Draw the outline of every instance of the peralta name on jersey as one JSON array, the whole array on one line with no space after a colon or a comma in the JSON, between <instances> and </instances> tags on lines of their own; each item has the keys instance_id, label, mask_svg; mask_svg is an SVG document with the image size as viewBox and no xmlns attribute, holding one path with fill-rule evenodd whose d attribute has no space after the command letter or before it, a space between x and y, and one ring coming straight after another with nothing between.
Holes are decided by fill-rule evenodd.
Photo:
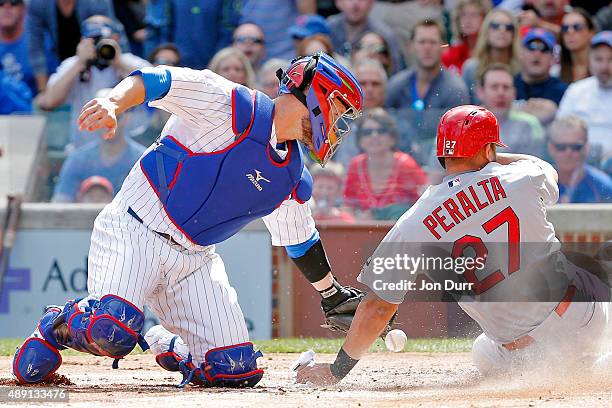
<instances>
[{"instance_id":1,"label":"peralta name on jersey","mask_svg":"<svg viewBox=\"0 0 612 408\"><path fill-rule=\"evenodd\" d=\"M454 227L464 221L472 215L492 204L507 197L506 193L497 177L493 176L461 190L456 193L454 197L450 197L423 219L422 222L436 239L440 241L442 232L448 232Z\"/></svg>"}]
</instances>

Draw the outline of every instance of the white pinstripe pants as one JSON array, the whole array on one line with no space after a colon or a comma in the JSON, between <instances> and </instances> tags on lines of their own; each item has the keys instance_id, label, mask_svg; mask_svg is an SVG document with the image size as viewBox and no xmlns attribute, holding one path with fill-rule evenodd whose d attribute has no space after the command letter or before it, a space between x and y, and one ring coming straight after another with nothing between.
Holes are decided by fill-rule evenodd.
<instances>
[{"instance_id":1,"label":"white pinstripe pants","mask_svg":"<svg viewBox=\"0 0 612 408\"><path fill-rule=\"evenodd\" d=\"M248 333L243 315L237 300L237 293L229 283L223 262L212 246L202 251L193 251L179 248L144 226L120 207L115 200L100 213L94 224L88 261L88 290L91 297L99 298L106 294L114 294L124 298L141 308L146 305L155 313L163 327L182 338L189 348L195 364L203 361L206 351L212 348L241 343L248 341Z\"/></svg>"}]
</instances>

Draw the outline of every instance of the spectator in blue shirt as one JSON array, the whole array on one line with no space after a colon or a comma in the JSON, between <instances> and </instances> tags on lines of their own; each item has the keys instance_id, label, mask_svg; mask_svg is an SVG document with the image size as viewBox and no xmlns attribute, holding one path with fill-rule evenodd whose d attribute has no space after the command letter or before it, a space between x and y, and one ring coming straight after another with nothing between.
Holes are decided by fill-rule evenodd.
<instances>
[{"instance_id":1,"label":"spectator in blue shirt","mask_svg":"<svg viewBox=\"0 0 612 408\"><path fill-rule=\"evenodd\" d=\"M146 34L143 46L143 55L149 55L160 45L168 41L170 37L169 31L170 25L170 0L148 0L146 4L144 21Z\"/></svg>"},{"instance_id":2,"label":"spectator in blue shirt","mask_svg":"<svg viewBox=\"0 0 612 408\"><path fill-rule=\"evenodd\" d=\"M125 129L130 116L124 114L119 120L117 131L111 139L100 139L89 143L75 150L68 156L61 169L58 182L55 188L52 200L54 202L76 202L83 181L93 176L100 176L109 180L115 192L119 190L125 178L135 163L145 151L145 147L125 137Z\"/></svg>"},{"instance_id":3,"label":"spectator in blue shirt","mask_svg":"<svg viewBox=\"0 0 612 408\"><path fill-rule=\"evenodd\" d=\"M575 116L566 116L557 119L550 125L548 149L553 159L559 178L560 203L612 203L612 179L605 173L585 163L588 153L588 128L585 121Z\"/></svg>"},{"instance_id":4,"label":"spectator in blue shirt","mask_svg":"<svg viewBox=\"0 0 612 408\"><path fill-rule=\"evenodd\" d=\"M24 28L25 12L24 0L13 0L11 1L6 1L0 5L0 68L4 73L4 75L19 81L23 81L27 84L33 96L37 93L37 87L33 72L29 60L27 35Z\"/></svg>"},{"instance_id":5,"label":"spectator in blue shirt","mask_svg":"<svg viewBox=\"0 0 612 408\"><path fill-rule=\"evenodd\" d=\"M158 0L153 2L152 6L147 8L148 34L156 35L159 42L155 44L149 40L145 52L161 43L172 42L178 47L182 57L182 64L187 67L198 69L206 68L213 56L217 51L230 45L234 28L238 25L239 11L236 0Z\"/></svg>"},{"instance_id":6,"label":"spectator in blue shirt","mask_svg":"<svg viewBox=\"0 0 612 408\"><path fill-rule=\"evenodd\" d=\"M29 113L32 109L32 95L30 90L24 82L5 75L3 71L0 69L0 114L9 114L17 112L24 113Z\"/></svg>"},{"instance_id":7,"label":"spectator in blue shirt","mask_svg":"<svg viewBox=\"0 0 612 408\"><path fill-rule=\"evenodd\" d=\"M517 99L526 101L532 98L541 98L548 99L554 102L558 105L568 85L557 78L551 77L550 70L554 62L553 51L556 45L555 37L549 32L539 28L533 28L527 32L522 42L521 56L522 68L521 72L515 76L515 85L517 89Z\"/></svg>"},{"instance_id":8,"label":"spectator in blue shirt","mask_svg":"<svg viewBox=\"0 0 612 408\"><path fill-rule=\"evenodd\" d=\"M114 188L111 183L107 178L100 176L92 176L81 182L77 196L77 202L82 203L107 203L111 202L114 196Z\"/></svg>"}]
</instances>

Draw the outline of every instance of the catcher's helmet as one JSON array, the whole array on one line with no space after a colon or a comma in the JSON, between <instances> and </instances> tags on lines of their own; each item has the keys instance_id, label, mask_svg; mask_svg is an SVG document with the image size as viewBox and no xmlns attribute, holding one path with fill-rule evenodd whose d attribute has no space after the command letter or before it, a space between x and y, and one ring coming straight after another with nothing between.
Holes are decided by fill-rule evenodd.
<instances>
[{"instance_id":1,"label":"catcher's helmet","mask_svg":"<svg viewBox=\"0 0 612 408\"><path fill-rule=\"evenodd\" d=\"M451 109L444 114L439 123L437 135L437 158L450 157L473 157L484 146L489 143L494 143L498 146L503 147L508 147L500 141L498 121L492 112L480 106L472 105L463 105ZM442 164L444 160L440 160Z\"/></svg>"},{"instance_id":2,"label":"catcher's helmet","mask_svg":"<svg viewBox=\"0 0 612 408\"><path fill-rule=\"evenodd\" d=\"M308 109L312 128L312 142L314 149L310 152L312 158L323 166L334 154L341 142L343 137L347 135L351 128L345 119L355 119L362 114L363 93L357 80L348 70L326 54L321 52L312 56L300 57L292 61L287 71L277 70L277 76L280 81L279 94L291 93L299 99ZM307 94L303 93L310 84Z\"/></svg>"}]
</instances>

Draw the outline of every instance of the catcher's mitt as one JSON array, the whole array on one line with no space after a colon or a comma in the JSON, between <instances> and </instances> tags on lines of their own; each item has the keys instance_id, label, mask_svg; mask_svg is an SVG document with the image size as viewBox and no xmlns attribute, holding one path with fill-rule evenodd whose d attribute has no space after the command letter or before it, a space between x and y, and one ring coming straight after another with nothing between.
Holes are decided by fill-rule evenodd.
<instances>
[{"instance_id":1,"label":"catcher's mitt","mask_svg":"<svg viewBox=\"0 0 612 408\"><path fill-rule=\"evenodd\" d=\"M325 323L320 326L326 328L332 331L337 331L346 333L349 329L360 301L365 297L366 293L358 289L350 287L344 287L345 290L351 294L335 306L327 305L323 299L321 305L324 313ZM384 337L393 327L396 317L395 313L380 336Z\"/></svg>"}]
</instances>

